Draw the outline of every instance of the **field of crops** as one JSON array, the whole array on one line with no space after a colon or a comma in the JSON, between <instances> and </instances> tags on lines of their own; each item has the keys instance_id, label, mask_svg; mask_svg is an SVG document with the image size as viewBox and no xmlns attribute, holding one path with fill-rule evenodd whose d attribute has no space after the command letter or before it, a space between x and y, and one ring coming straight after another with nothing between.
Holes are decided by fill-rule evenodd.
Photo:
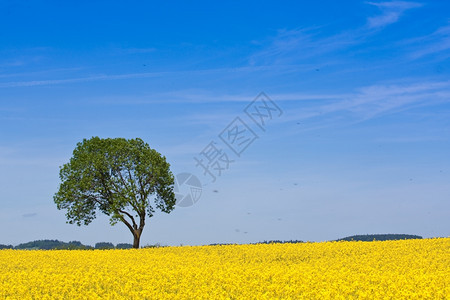
<instances>
[{"instance_id":1,"label":"field of crops","mask_svg":"<svg viewBox=\"0 0 450 300\"><path fill-rule=\"evenodd\" d=\"M135 250L58 250L46 251L0 250L0 299L8 299L123 299L271 299L275 298L296 299L326 298L341 299L355 298L370 299L375 298L398 299L446 299L450 294L450 238L373 242L326 242L320 243L241 245L151 248Z\"/></svg>"}]
</instances>

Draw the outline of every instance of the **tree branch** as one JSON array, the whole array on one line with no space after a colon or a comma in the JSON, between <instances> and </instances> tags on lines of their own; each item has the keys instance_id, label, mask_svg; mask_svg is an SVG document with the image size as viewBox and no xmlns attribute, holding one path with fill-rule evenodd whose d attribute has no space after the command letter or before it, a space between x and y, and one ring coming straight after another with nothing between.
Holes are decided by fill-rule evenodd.
<instances>
[{"instance_id":1,"label":"tree branch","mask_svg":"<svg viewBox=\"0 0 450 300\"><path fill-rule=\"evenodd\" d=\"M133 197L129 197L132 198L128 200L130 200L130 205L137 211L139 211L138 205L139 204L135 202L136 195L135 195L134 191L132 191ZM119 175L119 177L122 183L126 189L127 191L131 191L130 190L122 175L122 174L119 169L119 171L117 172Z\"/></svg>"},{"instance_id":2,"label":"tree branch","mask_svg":"<svg viewBox=\"0 0 450 300\"><path fill-rule=\"evenodd\" d=\"M140 222L139 229L142 230L143 230L143 229L145 225L145 219L146 213L145 215L145 210L141 213L143 214L138 215L140 216Z\"/></svg>"},{"instance_id":3,"label":"tree branch","mask_svg":"<svg viewBox=\"0 0 450 300\"><path fill-rule=\"evenodd\" d=\"M119 217L121 220L129 229L133 234L134 236L135 232L133 228L129 222L121 215L119 215Z\"/></svg>"},{"instance_id":4,"label":"tree branch","mask_svg":"<svg viewBox=\"0 0 450 300\"><path fill-rule=\"evenodd\" d=\"M137 225L133 216L129 213L123 210L119 209L118 208L118 212L119 212L128 216L131 220L133 224L133 228L135 228L136 230L137 226Z\"/></svg>"},{"instance_id":5,"label":"tree branch","mask_svg":"<svg viewBox=\"0 0 450 300\"><path fill-rule=\"evenodd\" d=\"M122 175L120 170L116 173L118 173L123 185L124 185L124 186L128 191L128 189L127 185Z\"/></svg>"}]
</instances>

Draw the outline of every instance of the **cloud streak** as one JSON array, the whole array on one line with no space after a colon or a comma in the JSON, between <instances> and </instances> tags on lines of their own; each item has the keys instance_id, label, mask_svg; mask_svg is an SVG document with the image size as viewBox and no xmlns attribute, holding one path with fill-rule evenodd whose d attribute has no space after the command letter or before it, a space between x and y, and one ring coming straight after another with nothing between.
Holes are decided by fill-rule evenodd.
<instances>
[{"instance_id":1,"label":"cloud streak","mask_svg":"<svg viewBox=\"0 0 450 300\"><path fill-rule=\"evenodd\" d=\"M338 123L354 124L391 114L401 113L415 108L434 106L450 102L450 81L428 81L424 80L406 83L370 85L356 89L348 93L325 93L321 94L295 93L281 93L267 94L271 99L277 103L285 112L282 118L274 119L273 123L295 123L305 121L307 126L303 123L298 127L302 130L312 130L334 126ZM247 94L221 95L204 92L191 93L175 92L178 96L176 102L199 104L210 103L242 103L243 107L254 99L254 95L251 96ZM226 124L242 112L239 108L235 110L231 108L226 110L190 113L181 118L176 118L180 123L191 125L199 125ZM168 95L165 101L170 101L170 95ZM143 104L136 101L136 105ZM160 100L164 98L156 97ZM286 109L282 107L292 107Z\"/></svg>"},{"instance_id":2,"label":"cloud streak","mask_svg":"<svg viewBox=\"0 0 450 300\"><path fill-rule=\"evenodd\" d=\"M133 73L117 75L105 75L91 76L75 78L61 79L45 80L23 81L10 82L0 83L0 88L15 87L29 87L36 86L53 85L71 83L89 82L96 81L108 80L129 79L137 78L156 77L161 76L167 72L156 72L154 73Z\"/></svg>"},{"instance_id":3,"label":"cloud streak","mask_svg":"<svg viewBox=\"0 0 450 300\"><path fill-rule=\"evenodd\" d=\"M29 213L21 215L25 218L31 218L37 216L37 213Z\"/></svg>"},{"instance_id":4,"label":"cloud streak","mask_svg":"<svg viewBox=\"0 0 450 300\"><path fill-rule=\"evenodd\" d=\"M366 3L377 7L381 10L381 14L376 16L367 18L367 24L364 26L329 36L322 37L320 27L307 28L290 30L282 30L278 31L277 35L269 40L267 45L260 50L250 56L249 61L250 65L290 64L322 56L359 45L363 43L378 31L373 29L381 29L398 21L403 14L409 9L421 7L421 3L414 2L395 1L391 2L368 2Z\"/></svg>"},{"instance_id":5,"label":"cloud streak","mask_svg":"<svg viewBox=\"0 0 450 300\"><path fill-rule=\"evenodd\" d=\"M249 59L250 65L288 64L294 64L304 60L322 55L358 44L365 35L358 30L354 31L349 31L326 37L319 37L318 28L307 28L309 29L280 30L276 36L269 40L269 44L261 50L251 55Z\"/></svg>"},{"instance_id":6,"label":"cloud streak","mask_svg":"<svg viewBox=\"0 0 450 300\"><path fill-rule=\"evenodd\" d=\"M163 71L165 72L145 72L135 73L115 74L111 75L105 74L92 76L88 76L72 78L58 79L40 80L22 81L6 82L0 83L0 88L28 87L66 84L75 83L89 82L113 80L139 79L144 78L159 78L171 76L182 76L205 75L220 74L224 75L228 74L247 73L270 70L281 71L283 70L283 66L243 66L245 67L229 68L219 68L195 70ZM286 66L287 69L292 68L292 66ZM306 67L312 69L311 65Z\"/></svg>"},{"instance_id":7,"label":"cloud streak","mask_svg":"<svg viewBox=\"0 0 450 300\"><path fill-rule=\"evenodd\" d=\"M422 6L422 3L413 2L395 1L390 2L378 2L380 3L372 2L366 2L369 4L378 7L382 12L382 14L374 17L369 17L367 20L367 24L369 28L373 29L378 28L382 28L386 26L397 22L404 13L406 11L413 8L417 8Z\"/></svg>"},{"instance_id":8,"label":"cloud streak","mask_svg":"<svg viewBox=\"0 0 450 300\"><path fill-rule=\"evenodd\" d=\"M450 81L444 81L440 82L417 82L405 85L374 85L360 89L358 93L348 101L344 102L345 104L343 108L357 115L364 120L368 120L379 116L397 112L417 107L426 106L431 106L450 101Z\"/></svg>"},{"instance_id":9,"label":"cloud streak","mask_svg":"<svg viewBox=\"0 0 450 300\"><path fill-rule=\"evenodd\" d=\"M447 25L440 28L431 34L426 36L419 37L406 42L407 43L413 43L418 45L418 48L414 51L410 55L412 59L418 59L422 57L443 52L450 49L450 25ZM450 56L450 53L447 53L447 57Z\"/></svg>"}]
</instances>

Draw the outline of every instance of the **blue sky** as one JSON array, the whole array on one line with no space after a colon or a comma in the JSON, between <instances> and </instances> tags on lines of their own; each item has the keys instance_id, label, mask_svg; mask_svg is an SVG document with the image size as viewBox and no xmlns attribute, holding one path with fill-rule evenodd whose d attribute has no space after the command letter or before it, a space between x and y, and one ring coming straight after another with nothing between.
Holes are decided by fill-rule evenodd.
<instances>
[{"instance_id":1,"label":"blue sky","mask_svg":"<svg viewBox=\"0 0 450 300\"><path fill-rule=\"evenodd\" d=\"M98 241L131 242L131 235L122 223L111 227L103 216L86 227L65 224L64 211L58 211L52 199L59 183L59 167L68 161L77 142L93 136L141 138L167 158L174 174L190 171L205 184L200 201L189 207L178 207L170 214L158 214L148 220L141 244L191 245L224 242L244 243L275 239L319 241L366 233L408 233L426 237L449 236L450 190L450 4L445 1L394 2L328 1L304 3L297 1L230 1L214 4L209 1L150 3L130 3L114 1L68 2L37 1L31 2L1 1L0 7L0 243L13 244L38 239L79 240L90 245ZM234 161L213 184L209 182L193 159L212 141L216 141ZM220 142L219 135L239 115L258 137L238 158ZM281 116L273 116L264 132L245 116L244 109L261 92L265 92L283 112Z\"/></svg>"}]
</instances>

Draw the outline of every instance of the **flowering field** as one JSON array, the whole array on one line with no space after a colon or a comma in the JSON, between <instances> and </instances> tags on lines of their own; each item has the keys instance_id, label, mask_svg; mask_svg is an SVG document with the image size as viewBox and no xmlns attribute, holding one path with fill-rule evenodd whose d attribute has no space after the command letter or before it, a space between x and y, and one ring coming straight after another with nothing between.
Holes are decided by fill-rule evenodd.
<instances>
[{"instance_id":1,"label":"flowering field","mask_svg":"<svg viewBox=\"0 0 450 300\"><path fill-rule=\"evenodd\" d=\"M0 250L0 299L75 299L79 298L118 299L262 299L283 298L287 299L320 298L346 299L350 298L423 299L446 299L450 294L450 238L373 242L326 242L320 243L241 245L151 248L135 250L63 250L41 251Z\"/></svg>"}]
</instances>

